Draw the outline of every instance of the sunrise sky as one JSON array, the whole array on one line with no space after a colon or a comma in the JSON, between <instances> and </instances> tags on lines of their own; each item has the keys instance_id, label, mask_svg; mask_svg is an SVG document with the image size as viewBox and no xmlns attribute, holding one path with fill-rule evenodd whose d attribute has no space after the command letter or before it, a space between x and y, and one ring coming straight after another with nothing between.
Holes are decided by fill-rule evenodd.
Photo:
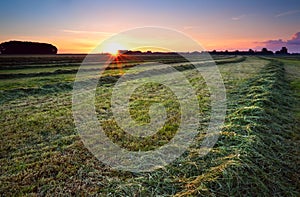
<instances>
[{"instance_id":1,"label":"sunrise sky","mask_svg":"<svg viewBox=\"0 0 300 197\"><path fill-rule=\"evenodd\" d=\"M0 42L15 40L46 42L51 43L58 47L60 53L88 53L104 40L119 32L133 28L147 26L157 26L170 28L183 32L204 46L208 50L245 50L251 49L259 50L263 47L273 50L278 50L283 46L287 46L290 52L300 52L300 0L253 0L249 1L227 0L200 0L196 1L160 0L142 0L120 1L114 0L110 1L94 0L77 1L73 0L49 0L45 1L37 0L1 0L0 5ZM183 45L180 51L190 51Z\"/></svg>"}]
</instances>

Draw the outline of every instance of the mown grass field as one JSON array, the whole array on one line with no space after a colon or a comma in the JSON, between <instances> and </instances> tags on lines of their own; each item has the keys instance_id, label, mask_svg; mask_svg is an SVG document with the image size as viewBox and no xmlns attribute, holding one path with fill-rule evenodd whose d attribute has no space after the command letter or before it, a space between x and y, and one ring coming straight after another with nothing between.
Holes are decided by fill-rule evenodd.
<instances>
[{"instance_id":1,"label":"mown grass field","mask_svg":"<svg viewBox=\"0 0 300 197\"><path fill-rule=\"evenodd\" d=\"M0 194L7 196L37 195L42 196L73 195L84 196L88 195L109 196L300 196L300 56L265 57L215 56L214 58L223 78L227 94L227 112L224 126L221 131L219 139L211 151L204 157L199 156L199 150L210 115L210 94L202 77L195 69L180 59L159 56L155 60L159 62L176 64L175 68L181 71L194 87L199 102L201 122L200 134L196 138L195 143L177 160L161 169L145 173L136 173L113 170L96 159L84 146L74 124L72 112L72 90L77 71L85 55L29 56L7 56L1 55L0 63ZM107 69L98 84L95 103L97 115L108 137L114 142L131 151L144 151L156 149L168 142L177 131L180 117L180 106L169 89L156 84L149 84L137 89L133 95L129 113L138 123L149 124L148 110L151 103L162 102L168 114L166 124L156 135L144 138L135 138L127 134L117 126L111 112L110 103L112 88L123 72L134 72L129 69L140 61L136 58L119 62L123 68L122 72L112 63L112 69ZM85 66L86 72L93 72L93 67Z\"/></svg>"}]
</instances>

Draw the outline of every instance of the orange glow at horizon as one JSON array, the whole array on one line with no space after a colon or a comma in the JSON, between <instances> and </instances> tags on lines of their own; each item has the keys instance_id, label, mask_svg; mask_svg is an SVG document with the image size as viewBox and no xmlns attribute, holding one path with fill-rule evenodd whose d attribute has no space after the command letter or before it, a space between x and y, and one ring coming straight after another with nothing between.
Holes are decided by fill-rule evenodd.
<instances>
[{"instance_id":1,"label":"orange glow at horizon","mask_svg":"<svg viewBox=\"0 0 300 197\"><path fill-rule=\"evenodd\" d=\"M16 38L16 40L31 40L41 42L46 42L51 43L58 48L58 53L90 53L107 38L102 37L101 39L91 38L78 38L75 36L71 37L61 37L54 39L52 38L48 39L44 38L40 38L22 37ZM258 42L262 42L266 40L265 38L259 39L250 38L248 39L236 39L232 38L228 39L224 38L218 38L214 39L208 38L201 38L197 36L193 36L195 40L204 47L204 49L208 51L216 50L218 51L223 50L230 50L228 51L238 50L259 49L264 46L259 46ZM109 53L115 56L118 55L118 50L139 50L143 52L150 51L154 52L157 51L169 51L168 49L164 49L153 46L147 46L139 48L132 48L129 46L125 46L125 43L119 43L115 42L113 43L109 43L105 45L101 48L99 52ZM178 52L192 52L193 50L186 48L181 47Z\"/></svg>"},{"instance_id":2,"label":"orange glow at horizon","mask_svg":"<svg viewBox=\"0 0 300 197\"><path fill-rule=\"evenodd\" d=\"M253 39L249 40L224 40L218 39L220 40L209 41L211 40L203 40L202 42L198 41L203 46L205 50L209 51L214 50L230 50L228 51L235 50L247 50L251 48L254 49L259 46L258 45ZM92 43L92 41L88 41L90 42L86 44L82 43L79 44L75 43L59 43L58 47L59 49L59 53L88 53L94 49L95 47L96 49L97 44ZM155 47L135 48L137 49L126 48L121 45L118 43L111 43L110 45L106 46L103 47L100 52L106 53L110 53L111 55L116 56L118 55L118 50L139 50L143 52L150 51L154 52L157 51L162 51L166 52L170 50ZM182 48L179 52L192 52L193 50ZM59 46L63 46L64 47L59 47Z\"/></svg>"},{"instance_id":3,"label":"orange glow at horizon","mask_svg":"<svg viewBox=\"0 0 300 197\"><path fill-rule=\"evenodd\" d=\"M15 37L14 40L31 40L33 41L50 43L54 45L58 48L58 53L71 53L76 54L83 53L87 54L93 51L97 46L102 46L98 50L99 53L109 53L115 56L118 52L118 50L139 50L143 52L150 51L154 52L157 51L169 51L171 50L156 47L156 43L153 43L153 45L149 45L149 43L144 47L135 48L129 44L132 42L129 40L123 40L110 42L106 42L109 37L108 36L94 35L87 35L85 34L81 35L75 34L70 35L65 35L57 37L51 37L47 38L43 37L34 37L29 36L23 37ZM202 45L205 50L209 51L216 50L218 51L223 50L227 50L231 51L236 50L260 49L264 46L258 43L262 42L268 39L274 39L265 37L261 38L258 37L254 38L246 37L248 38L221 37L202 36L195 34L190 34L195 41ZM177 42L176 46L173 47L179 52L191 52L196 50L190 49L182 43L182 44ZM11 40L12 38L7 37L6 40Z\"/></svg>"}]
</instances>

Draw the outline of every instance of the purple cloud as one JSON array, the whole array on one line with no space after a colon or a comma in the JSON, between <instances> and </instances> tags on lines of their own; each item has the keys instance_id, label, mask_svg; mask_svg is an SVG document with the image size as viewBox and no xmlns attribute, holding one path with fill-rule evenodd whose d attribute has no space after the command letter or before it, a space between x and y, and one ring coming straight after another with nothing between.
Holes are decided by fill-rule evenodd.
<instances>
[{"instance_id":1,"label":"purple cloud","mask_svg":"<svg viewBox=\"0 0 300 197\"><path fill-rule=\"evenodd\" d=\"M300 32L297 32L297 33L293 35L291 39L287 40L286 41L281 39L275 40L270 40L262 42L256 42L256 43L261 45L255 48L258 49L262 47L265 47L269 49L269 50L276 51L281 49L281 47L287 47L289 51L289 52L296 53L300 53Z\"/></svg>"},{"instance_id":2,"label":"purple cloud","mask_svg":"<svg viewBox=\"0 0 300 197\"><path fill-rule=\"evenodd\" d=\"M291 40L287 40L287 44L290 45L298 45L299 48L297 49L300 49L300 32L296 32L298 33L294 34Z\"/></svg>"}]
</instances>

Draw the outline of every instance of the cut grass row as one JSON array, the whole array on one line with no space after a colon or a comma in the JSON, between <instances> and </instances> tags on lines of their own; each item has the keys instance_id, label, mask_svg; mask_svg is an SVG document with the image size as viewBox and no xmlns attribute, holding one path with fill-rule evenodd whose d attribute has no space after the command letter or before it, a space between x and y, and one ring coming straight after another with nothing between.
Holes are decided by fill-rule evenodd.
<instances>
[{"instance_id":1,"label":"cut grass row","mask_svg":"<svg viewBox=\"0 0 300 197\"><path fill-rule=\"evenodd\" d=\"M62 70L60 69L53 72L47 72L31 73L23 74L25 73L13 74L0 74L0 81L2 78L2 82L0 86L0 90L2 94L0 97L0 103L29 95L45 95L45 94L70 91L72 90L72 83L78 70L77 69L73 70ZM118 72L118 68L113 66L108 68L104 75L99 79L99 84L104 84L115 83L120 76ZM220 64L240 63L247 59L244 57L235 57L231 58L228 58L228 60L221 60ZM194 69L194 66L190 64L184 64L182 65L174 66L174 68L180 71ZM94 72L100 69L87 69L86 72ZM134 66L136 64L130 65L125 65L124 70ZM163 72L163 69L158 68L156 72Z\"/></svg>"},{"instance_id":2,"label":"cut grass row","mask_svg":"<svg viewBox=\"0 0 300 197\"><path fill-rule=\"evenodd\" d=\"M117 172L109 169L103 165L85 149L79 138L74 126L71 109L72 103L70 91L61 91L57 90L43 94L29 92L25 92L23 96L1 103L1 134L0 138L1 142L1 174L0 179L2 183L0 189L3 194L11 195L36 193L41 195L46 194L82 194L105 193L110 190L113 183L119 184L121 188L120 181L132 176L130 173ZM109 107L109 103L103 101L107 100L107 95L111 90L110 83L105 86L99 86L98 95L99 100L96 103L99 115ZM233 68L236 66L244 66L245 72L249 71L253 76L263 62L251 58L248 60L251 65L242 63L226 65L226 68ZM185 70L186 76L197 76L193 70ZM226 72L225 75L231 75L232 71ZM192 83L198 84L198 81L192 80ZM25 82L22 86L31 85ZM201 95L206 99L209 95ZM241 78L250 76L244 74ZM128 144L126 144L131 148L135 148Z\"/></svg>"},{"instance_id":3,"label":"cut grass row","mask_svg":"<svg viewBox=\"0 0 300 197\"><path fill-rule=\"evenodd\" d=\"M9 79L26 77L47 76L59 74L72 74L77 72L80 65L80 63L76 64L62 65L58 63L54 63L53 65L45 66L44 65L39 67L30 65L20 67L13 67L15 66L7 67L3 67L0 71L0 79ZM150 60L144 59L128 60L124 59L126 60L121 60L116 63L112 62L105 70L124 69L130 68L135 66L139 63L145 62ZM241 57L237 57L223 58L215 58L215 63L217 64L236 63L244 61L246 57ZM94 71L100 68L98 65L104 64L104 62L97 62L82 66L87 71ZM174 58L172 63L178 63ZM155 61L163 63L163 61L159 60L155 60ZM186 58L184 62L187 62ZM1 63L0 66L1 68Z\"/></svg>"},{"instance_id":4,"label":"cut grass row","mask_svg":"<svg viewBox=\"0 0 300 197\"><path fill-rule=\"evenodd\" d=\"M180 196L251 196L255 195L262 196L299 196L300 191L299 184L299 146L295 138L297 129L294 124L296 120L293 111L293 105L296 101L292 95L289 84L285 78L285 71L282 63L273 60L261 70L260 74L240 84L228 94L229 109L225 126L222 130L221 137L212 151L203 158L199 156L198 151L199 145L195 145L182 157L172 164L161 170L145 174L134 174L112 182L101 191L106 195L115 196L154 196L158 195L167 196L171 195ZM199 144L203 136L199 136Z\"/></svg>"},{"instance_id":5,"label":"cut grass row","mask_svg":"<svg viewBox=\"0 0 300 197\"><path fill-rule=\"evenodd\" d=\"M243 62L221 65L220 67L228 93L228 113L225 126L218 142L212 151L204 157L199 157L198 150L203 136L199 135L197 143L175 162L165 168L154 172L137 174L112 170L95 159L83 146L74 127L71 110L71 91L59 91L42 95L28 95L3 103L1 107L1 161L0 192L6 195L36 194L41 195L81 195L96 194L106 196L168 196L172 195L183 196L226 196L230 195L295 196L299 195L299 189L296 184L299 180L299 169L297 163L297 145L292 138L295 128L291 103L295 100L291 95L289 85L285 80L283 65L277 62L272 62L263 68L267 60L260 60L252 57ZM103 86L99 86L96 107L99 116L105 116L109 118L109 96L113 82ZM189 69L184 71L194 85L199 84L199 96L203 98L200 103L203 108L207 105L208 96L195 72ZM134 105L136 109L131 114L137 117L145 113L141 107L151 101L144 98L136 98ZM116 133L120 136L115 140L120 142L122 146L135 150L142 146L126 140L122 142L122 133ZM144 142L146 149L155 148Z\"/></svg>"},{"instance_id":6,"label":"cut grass row","mask_svg":"<svg viewBox=\"0 0 300 197\"><path fill-rule=\"evenodd\" d=\"M37 56L30 56L2 55L0 58L0 73L6 70L10 70L13 72L24 69L44 69L56 67L60 68L73 67L79 67L82 62L87 55L55 55L45 56L41 55ZM172 56L154 55L156 56L131 56L127 58L123 58L123 60L117 62L122 63L129 63L127 62L138 63L142 61L140 60L147 61L157 61L163 63L170 63L171 61L176 63L181 62L177 60L183 58L176 56L175 58ZM215 60L223 60L228 59L228 60L236 58L236 56L230 56L226 55L224 56L220 55L216 55L211 57ZM101 60L107 60L107 56L103 55L96 55L94 61L96 63L101 63ZM183 61L186 62L186 60Z\"/></svg>"},{"instance_id":7,"label":"cut grass row","mask_svg":"<svg viewBox=\"0 0 300 197\"><path fill-rule=\"evenodd\" d=\"M208 170L207 177L202 174L188 181L186 189L177 195L201 195L205 194L221 196L229 195L230 196L241 195L250 196L254 194L264 196L298 196L300 191L299 184L299 147L293 136L300 134L295 132L297 129L293 126L296 120L292 112L293 104L297 101L291 95L291 90L288 83L285 78L285 72L282 62L273 61L265 67L258 76L243 84L235 91L231 93L232 97L227 118L227 123L217 144L216 151L228 155L228 160L215 167L211 167L211 175Z\"/></svg>"}]
</instances>

